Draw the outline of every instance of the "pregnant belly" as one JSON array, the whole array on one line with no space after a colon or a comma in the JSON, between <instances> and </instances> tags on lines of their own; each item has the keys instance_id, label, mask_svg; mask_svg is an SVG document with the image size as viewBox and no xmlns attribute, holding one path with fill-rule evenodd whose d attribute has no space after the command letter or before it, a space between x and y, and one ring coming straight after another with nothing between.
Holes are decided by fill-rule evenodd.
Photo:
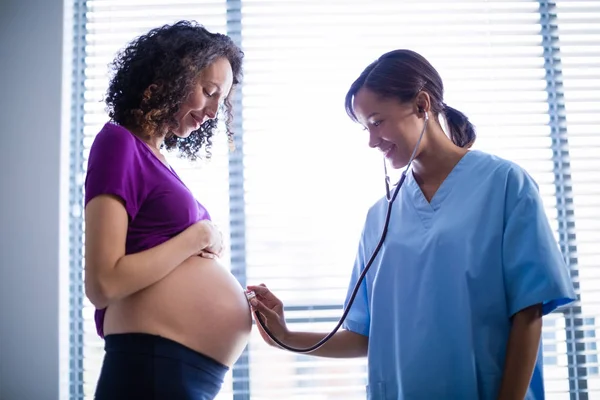
<instances>
[{"instance_id":1,"label":"pregnant belly","mask_svg":"<svg viewBox=\"0 0 600 400\"><path fill-rule=\"evenodd\" d=\"M229 271L216 260L194 257L187 260L159 282L141 291L111 305L107 310L105 321L105 334L135 332L143 332L162 336L176 341L208 356L228 366L232 365L240 355L247 343L252 324L250 310L242 287Z\"/></svg>"}]
</instances>

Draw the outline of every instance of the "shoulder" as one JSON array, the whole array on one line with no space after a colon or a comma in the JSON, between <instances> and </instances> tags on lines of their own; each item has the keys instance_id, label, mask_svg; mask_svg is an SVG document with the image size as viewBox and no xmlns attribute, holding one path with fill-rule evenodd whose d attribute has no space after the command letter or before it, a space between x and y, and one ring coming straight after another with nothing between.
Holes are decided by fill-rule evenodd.
<instances>
[{"instance_id":1,"label":"shoulder","mask_svg":"<svg viewBox=\"0 0 600 400\"><path fill-rule=\"evenodd\" d=\"M369 207L366 216L366 221L371 221L375 218L381 218L382 215L385 215L387 208L389 204L387 200L386 196L382 196L382 197Z\"/></svg>"},{"instance_id":2,"label":"shoulder","mask_svg":"<svg viewBox=\"0 0 600 400\"><path fill-rule=\"evenodd\" d=\"M387 213L389 204L385 195L384 195L368 208L367 212L362 214L363 220L363 226L361 234L361 243L369 246L370 248L372 242L377 240L385 223ZM399 194L394 203L401 201L402 196ZM373 246L377 243L372 244Z\"/></svg>"},{"instance_id":3,"label":"shoulder","mask_svg":"<svg viewBox=\"0 0 600 400\"><path fill-rule=\"evenodd\" d=\"M475 173L479 175L479 184L483 190L486 206L490 209L496 209L502 213L506 222L511 217L516 221L524 217L529 221L537 216L543 216L544 206L537 183L527 170L515 162L493 155L482 152L477 152L478 164L474 166Z\"/></svg>"},{"instance_id":4,"label":"shoulder","mask_svg":"<svg viewBox=\"0 0 600 400\"><path fill-rule=\"evenodd\" d=\"M90 159L98 157L103 158L108 157L112 159L119 159L125 157L129 159L136 158L140 150L140 140L135 137L130 131L118 125L108 122L104 126L96 136L90 149Z\"/></svg>"},{"instance_id":5,"label":"shoulder","mask_svg":"<svg viewBox=\"0 0 600 400\"><path fill-rule=\"evenodd\" d=\"M527 193L538 191L538 186L535 180L527 171L527 170L515 162L492 154L477 150L472 150L470 155L473 159L472 168L475 174L480 175L480 178L486 179L495 187L504 189L507 196L514 195L523 195Z\"/></svg>"},{"instance_id":6,"label":"shoulder","mask_svg":"<svg viewBox=\"0 0 600 400\"><path fill-rule=\"evenodd\" d=\"M497 155L478 150L472 150L467 154L471 159L472 167L476 167L476 169L484 173L489 172L505 176L512 173L521 173L526 171L523 168L513 161L501 157Z\"/></svg>"},{"instance_id":7,"label":"shoulder","mask_svg":"<svg viewBox=\"0 0 600 400\"><path fill-rule=\"evenodd\" d=\"M116 195L124 200L128 212L131 217L135 216L141 201L147 194L144 172L143 155L142 151L144 143L123 127L108 122L96 136L90 150L87 167L85 182L86 205L93 198L102 194Z\"/></svg>"},{"instance_id":8,"label":"shoulder","mask_svg":"<svg viewBox=\"0 0 600 400\"><path fill-rule=\"evenodd\" d=\"M109 148L114 151L120 148L126 148L131 149L136 148L138 139L129 131L123 127L110 122L107 122L93 140L92 148L104 147Z\"/></svg>"}]
</instances>

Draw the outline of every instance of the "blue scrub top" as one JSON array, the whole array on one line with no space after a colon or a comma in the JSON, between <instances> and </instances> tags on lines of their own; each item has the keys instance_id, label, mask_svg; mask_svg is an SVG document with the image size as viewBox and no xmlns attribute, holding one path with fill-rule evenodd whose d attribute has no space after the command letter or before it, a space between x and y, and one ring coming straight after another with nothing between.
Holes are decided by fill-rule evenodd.
<instances>
[{"instance_id":1,"label":"blue scrub top","mask_svg":"<svg viewBox=\"0 0 600 400\"><path fill-rule=\"evenodd\" d=\"M526 307L541 303L546 314L576 298L568 271L547 219L536 183L523 169L513 163L479 151L469 151L453 169L429 203L410 172L393 206L387 239L364 280L343 328L369 337L367 398L376 400L451 399L470 400L495 399L500 386L510 328L510 317ZM360 243L346 302L381 235L388 202L383 198L369 210ZM541 346L527 399L544 399Z\"/></svg>"}]
</instances>

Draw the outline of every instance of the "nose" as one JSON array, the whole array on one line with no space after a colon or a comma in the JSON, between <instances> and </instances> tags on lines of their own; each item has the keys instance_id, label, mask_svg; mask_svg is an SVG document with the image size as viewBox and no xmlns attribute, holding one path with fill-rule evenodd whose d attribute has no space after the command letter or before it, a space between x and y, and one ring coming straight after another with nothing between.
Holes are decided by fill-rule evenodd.
<instances>
[{"instance_id":1,"label":"nose","mask_svg":"<svg viewBox=\"0 0 600 400\"><path fill-rule=\"evenodd\" d=\"M205 114L207 119L213 119L216 117L218 109L218 104L215 100L215 102L211 102L211 103L206 105L205 110Z\"/></svg>"},{"instance_id":2,"label":"nose","mask_svg":"<svg viewBox=\"0 0 600 400\"><path fill-rule=\"evenodd\" d=\"M369 146L372 148L374 148L380 145L382 140L370 131L369 132Z\"/></svg>"},{"instance_id":3,"label":"nose","mask_svg":"<svg viewBox=\"0 0 600 400\"><path fill-rule=\"evenodd\" d=\"M212 107L207 107L205 111L206 111L206 119L213 119L215 118L217 113L216 114L216 109Z\"/></svg>"}]
</instances>

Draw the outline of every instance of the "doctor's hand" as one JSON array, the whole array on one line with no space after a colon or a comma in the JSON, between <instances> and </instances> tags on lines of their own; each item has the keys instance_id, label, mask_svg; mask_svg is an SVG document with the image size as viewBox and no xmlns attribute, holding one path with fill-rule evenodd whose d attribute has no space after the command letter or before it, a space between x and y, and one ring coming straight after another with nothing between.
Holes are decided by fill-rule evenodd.
<instances>
[{"instance_id":1,"label":"doctor's hand","mask_svg":"<svg viewBox=\"0 0 600 400\"><path fill-rule=\"evenodd\" d=\"M278 298L263 284L257 286L247 286L248 290L255 292L256 297L250 300L251 307L253 312L253 317L263 340L268 344L275 347L279 347L268 335L264 330L259 322L256 318L255 312L258 311L263 321L271 333L279 340L285 343L289 332L285 322L283 302Z\"/></svg>"}]
</instances>

